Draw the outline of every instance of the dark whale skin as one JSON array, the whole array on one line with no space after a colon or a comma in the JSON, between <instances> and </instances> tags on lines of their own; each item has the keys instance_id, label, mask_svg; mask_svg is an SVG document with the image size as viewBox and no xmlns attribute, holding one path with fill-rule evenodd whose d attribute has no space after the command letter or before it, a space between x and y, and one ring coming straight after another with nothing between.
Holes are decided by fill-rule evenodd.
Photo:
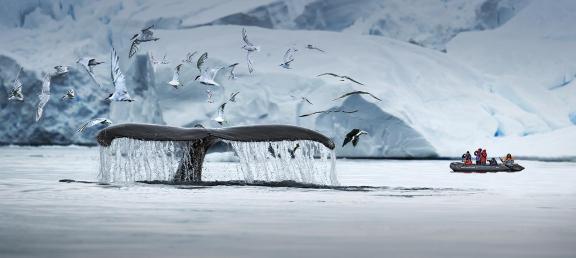
<instances>
[{"instance_id":1,"label":"dark whale skin","mask_svg":"<svg viewBox=\"0 0 576 258\"><path fill-rule=\"evenodd\" d=\"M289 140L293 141L298 140L308 140L318 142L330 149L334 149L335 145L331 139L316 131L296 126L288 125L261 125L230 127L213 129L199 128L187 128L150 124L125 123L108 127L100 131L96 137L98 143L102 146L110 146L112 141L117 138L128 138L147 141L183 141L206 140L210 141L225 140L245 142L254 142L277 141Z\"/></svg>"}]
</instances>

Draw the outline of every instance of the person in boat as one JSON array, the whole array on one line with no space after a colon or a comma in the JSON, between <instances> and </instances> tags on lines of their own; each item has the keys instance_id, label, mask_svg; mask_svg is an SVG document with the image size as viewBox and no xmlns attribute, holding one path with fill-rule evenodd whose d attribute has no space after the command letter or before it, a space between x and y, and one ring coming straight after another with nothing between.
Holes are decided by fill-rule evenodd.
<instances>
[{"instance_id":1,"label":"person in boat","mask_svg":"<svg viewBox=\"0 0 576 258\"><path fill-rule=\"evenodd\" d=\"M500 158L503 163L504 163L504 165L508 166L512 166L514 164L514 160L511 154L509 152L504 159Z\"/></svg>"},{"instance_id":2,"label":"person in boat","mask_svg":"<svg viewBox=\"0 0 576 258\"><path fill-rule=\"evenodd\" d=\"M484 149L481 151L480 158L480 164L485 165L486 165L487 159L487 153L486 149Z\"/></svg>"},{"instance_id":3,"label":"person in boat","mask_svg":"<svg viewBox=\"0 0 576 258\"><path fill-rule=\"evenodd\" d=\"M480 148L474 152L476 163L478 165L480 165L481 155L482 149Z\"/></svg>"},{"instance_id":4,"label":"person in boat","mask_svg":"<svg viewBox=\"0 0 576 258\"><path fill-rule=\"evenodd\" d=\"M470 152L468 151L462 155L462 161L464 164L465 165L472 165L471 156Z\"/></svg>"},{"instance_id":5,"label":"person in boat","mask_svg":"<svg viewBox=\"0 0 576 258\"><path fill-rule=\"evenodd\" d=\"M489 160L489 165L493 166L497 166L498 164L496 159L494 158L493 158Z\"/></svg>"}]
</instances>

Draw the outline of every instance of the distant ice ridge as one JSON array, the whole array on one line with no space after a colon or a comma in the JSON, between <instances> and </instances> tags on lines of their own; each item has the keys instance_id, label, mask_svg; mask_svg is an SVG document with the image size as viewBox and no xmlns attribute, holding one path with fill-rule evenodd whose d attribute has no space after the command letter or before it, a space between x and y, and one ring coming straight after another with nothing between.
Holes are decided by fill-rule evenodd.
<instances>
[{"instance_id":1,"label":"distant ice ridge","mask_svg":"<svg viewBox=\"0 0 576 258\"><path fill-rule=\"evenodd\" d=\"M202 180L216 179L222 181L239 179L249 183L256 181L276 182L281 181L293 181L301 183L324 185L338 185L338 181L335 168L335 153L319 143L310 141L254 142L239 142L225 141L231 145L240 161L235 166L236 171L221 171L224 167L214 167L212 163L202 170ZM119 138L112 141L111 145L107 147L100 147L100 163L98 181L105 183L129 183L139 181L172 181L181 165L194 158L191 154L191 142L157 141L144 141L126 138Z\"/></svg>"}]
</instances>

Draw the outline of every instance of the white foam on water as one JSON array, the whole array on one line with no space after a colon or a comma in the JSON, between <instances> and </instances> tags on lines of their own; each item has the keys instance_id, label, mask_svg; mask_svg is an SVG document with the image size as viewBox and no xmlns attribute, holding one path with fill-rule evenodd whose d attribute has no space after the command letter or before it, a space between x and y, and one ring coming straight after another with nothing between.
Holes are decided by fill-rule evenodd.
<instances>
[{"instance_id":1,"label":"white foam on water","mask_svg":"<svg viewBox=\"0 0 576 258\"><path fill-rule=\"evenodd\" d=\"M321 144L313 141L248 142L225 141L230 144L241 162L228 162L223 164L216 162L204 162L201 180L208 181L242 180L251 183L255 181L280 181L291 180L297 182L324 185L339 185L335 169L335 153ZM182 161L189 161L193 158L190 152L192 142L184 141L144 141L126 138L119 138L113 140L109 147L100 147L100 164L98 180L104 183L127 183L139 181L172 181Z\"/></svg>"}]
</instances>

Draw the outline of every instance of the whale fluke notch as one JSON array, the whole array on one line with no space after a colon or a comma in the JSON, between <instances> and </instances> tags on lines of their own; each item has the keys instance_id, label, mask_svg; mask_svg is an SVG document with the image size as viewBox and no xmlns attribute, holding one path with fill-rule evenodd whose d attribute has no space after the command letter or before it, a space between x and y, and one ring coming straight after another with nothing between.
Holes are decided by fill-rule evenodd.
<instances>
[{"instance_id":1,"label":"whale fluke notch","mask_svg":"<svg viewBox=\"0 0 576 258\"><path fill-rule=\"evenodd\" d=\"M180 162L176 173L173 180L179 182L200 182L202 175L202 167L205 155L210 147L215 143L221 140L236 142L270 142L293 141L310 141L317 142L332 150L335 148L334 142L329 138L318 132L308 129L300 127L288 125L265 125L243 126L213 129L199 128L187 128L166 126L162 125L128 123L111 126L102 130L97 134L96 138L99 145L106 147L111 146L114 139L125 138L136 140L160 142L164 141L175 142L181 142L186 146L187 154Z\"/></svg>"}]
</instances>

